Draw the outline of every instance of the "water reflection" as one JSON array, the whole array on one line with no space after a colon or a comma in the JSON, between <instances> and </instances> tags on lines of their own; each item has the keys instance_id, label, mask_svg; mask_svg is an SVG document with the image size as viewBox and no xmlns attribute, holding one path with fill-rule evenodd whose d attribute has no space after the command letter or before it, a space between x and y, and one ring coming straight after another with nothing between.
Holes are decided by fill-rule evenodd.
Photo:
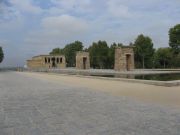
<instances>
[{"instance_id":1,"label":"water reflection","mask_svg":"<svg viewBox=\"0 0 180 135\"><path fill-rule=\"evenodd\" d=\"M150 80L166 81L179 80L180 80L180 73L171 73L167 74L156 74L144 75L140 75L126 74L110 75L96 75L88 74L91 76L108 77L111 78L120 78L135 79Z\"/></svg>"}]
</instances>

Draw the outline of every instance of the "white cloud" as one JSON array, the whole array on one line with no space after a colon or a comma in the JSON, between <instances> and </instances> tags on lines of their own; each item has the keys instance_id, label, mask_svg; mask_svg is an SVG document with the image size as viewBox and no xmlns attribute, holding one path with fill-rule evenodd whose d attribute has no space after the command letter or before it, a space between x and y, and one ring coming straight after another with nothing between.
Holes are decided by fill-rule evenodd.
<instances>
[{"instance_id":1,"label":"white cloud","mask_svg":"<svg viewBox=\"0 0 180 135\"><path fill-rule=\"evenodd\" d=\"M36 14L42 13L43 10L39 7L32 4L33 3L29 0L10 0L10 3L19 10L23 12L26 12Z\"/></svg>"},{"instance_id":2,"label":"white cloud","mask_svg":"<svg viewBox=\"0 0 180 135\"><path fill-rule=\"evenodd\" d=\"M41 25L41 29L34 31L32 31L30 32L25 40L25 43L29 46L37 48L41 48L43 51L43 47L45 51L50 50L50 48L56 47L65 44L61 44L61 43L70 42L75 40L79 40L88 32L89 26L89 25L85 20L75 17L68 15L60 15L62 16L47 17L43 19L42 20Z\"/></svg>"},{"instance_id":3,"label":"white cloud","mask_svg":"<svg viewBox=\"0 0 180 135\"><path fill-rule=\"evenodd\" d=\"M82 7L90 5L91 1L92 0L82 0L84 1L80 0L52 0L50 1L57 5L59 5L65 8L66 9L71 9L77 6L78 6Z\"/></svg>"},{"instance_id":4,"label":"white cloud","mask_svg":"<svg viewBox=\"0 0 180 135\"><path fill-rule=\"evenodd\" d=\"M64 11L64 13L67 13L73 11L75 13L82 13L80 14L84 13L91 12L93 7L92 2L92 0L51 0L51 2L55 4L57 8L58 8Z\"/></svg>"},{"instance_id":5,"label":"white cloud","mask_svg":"<svg viewBox=\"0 0 180 135\"><path fill-rule=\"evenodd\" d=\"M87 22L85 20L77 18L72 16L66 15L62 15L60 16L52 17L48 17L42 20L42 25L45 29L56 30L61 32L71 34L69 35L74 34L76 33L76 34L80 33L84 31L88 28Z\"/></svg>"},{"instance_id":6,"label":"white cloud","mask_svg":"<svg viewBox=\"0 0 180 135\"><path fill-rule=\"evenodd\" d=\"M111 16L112 15L114 17L120 17L127 18L132 16L132 15L129 10L128 6L123 5L120 1L116 0L109 0L107 3L107 8L109 9L107 9Z\"/></svg>"},{"instance_id":7,"label":"white cloud","mask_svg":"<svg viewBox=\"0 0 180 135\"><path fill-rule=\"evenodd\" d=\"M9 6L6 4L2 2L0 2L0 23L6 22L7 20L7 22L11 20L20 16L19 12L15 9L13 7Z\"/></svg>"},{"instance_id":8,"label":"white cloud","mask_svg":"<svg viewBox=\"0 0 180 135\"><path fill-rule=\"evenodd\" d=\"M46 13L50 15L57 15L65 13L63 12L65 11L61 8L57 7L51 7L50 9L46 10Z\"/></svg>"},{"instance_id":9,"label":"white cloud","mask_svg":"<svg viewBox=\"0 0 180 135\"><path fill-rule=\"evenodd\" d=\"M22 29L22 28L24 25L24 20L23 19L18 17L19 18L12 19L6 22L2 22L0 23L0 27L1 31L8 32L14 32L15 30Z\"/></svg>"}]
</instances>

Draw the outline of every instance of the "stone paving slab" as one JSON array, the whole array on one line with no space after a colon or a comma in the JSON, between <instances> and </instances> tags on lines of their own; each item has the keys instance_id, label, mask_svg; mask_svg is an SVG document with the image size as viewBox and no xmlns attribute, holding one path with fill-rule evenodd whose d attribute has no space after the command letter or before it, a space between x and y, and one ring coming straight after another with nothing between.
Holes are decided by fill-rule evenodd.
<instances>
[{"instance_id":1,"label":"stone paving slab","mask_svg":"<svg viewBox=\"0 0 180 135\"><path fill-rule=\"evenodd\" d=\"M95 91L81 87L74 87L69 84L64 84L63 82L55 83L33 78L29 78L21 73L21 75L15 72L1 72L0 75L0 135L153 135L180 135L180 109L176 109L165 106L150 104L137 101L124 97L110 95L102 92Z\"/></svg>"}]
</instances>

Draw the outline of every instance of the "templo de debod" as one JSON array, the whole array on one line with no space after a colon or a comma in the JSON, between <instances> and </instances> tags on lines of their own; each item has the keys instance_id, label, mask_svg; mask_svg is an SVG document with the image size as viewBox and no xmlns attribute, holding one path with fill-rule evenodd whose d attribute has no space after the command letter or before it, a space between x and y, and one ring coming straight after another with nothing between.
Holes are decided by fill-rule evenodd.
<instances>
[{"instance_id":1,"label":"templo de debod","mask_svg":"<svg viewBox=\"0 0 180 135\"><path fill-rule=\"evenodd\" d=\"M41 55L37 56L34 56L31 60L27 60L27 64L28 68L33 69L44 68L48 69L53 68L61 69L66 68L66 59L64 55ZM124 46L122 47L117 47L115 50L115 61L114 70L119 71L127 71L132 70L135 68L134 63L134 54L133 47L128 46ZM78 51L80 52L76 52L76 69L90 69L90 59L89 52Z\"/></svg>"},{"instance_id":2,"label":"templo de debod","mask_svg":"<svg viewBox=\"0 0 180 135\"><path fill-rule=\"evenodd\" d=\"M76 68L79 69L90 69L90 63L89 52L80 52L82 51L76 53Z\"/></svg>"},{"instance_id":3,"label":"templo de debod","mask_svg":"<svg viewBox=\"0 0 180 135\"><path fill-rule=\"evenodd\" d=\"M114 69L118 71L126 71L133 70L135 68L134 63L134 54L133 47L128 46L124 47L126 46L122 47L119 47L115 49L115 64Z\"/></svg>"},{"instance_id":4,"label":"templo de debod","mask_svg":"<svg viewBox=\"0 0 180 135\"><path fill-rule=\"evenodd\" d=\"M27 60L27 64L28 68L32 69L43 68L66 68L66 60L64 55L40 55L38 56L34 56L31 60Z\"/></svg>"}]
</instances>

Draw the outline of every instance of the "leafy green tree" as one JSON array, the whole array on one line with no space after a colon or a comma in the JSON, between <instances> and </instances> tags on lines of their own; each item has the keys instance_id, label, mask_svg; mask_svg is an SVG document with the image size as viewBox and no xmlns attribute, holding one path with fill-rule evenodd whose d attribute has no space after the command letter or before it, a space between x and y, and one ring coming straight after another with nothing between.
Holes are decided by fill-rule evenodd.
<instances>
[{"instance_id":1,"label":"leafy green tree","mask_svg":"<svg viewBox=\"0 0 180 135\"><path fill-rule=\"evenodd\" d=\"M180 68L180 53L175 55L173 54L172 60L171 60L173 68Z\"/></svg>"},{"instance_id":2,"label":"leafy green tree","mask_svg":"<svg viewBox=\"0 0 180 135\"><path fill-rule=\"evenodd\" d=\"M149 68L153 67L153 57L155 49L153 48L153 44L151 38L147 36L145 36L142 34L140 35L139 35L135 41L134 45L135 47L135 59L136 67L139 68Z\"/></svg>"},{"instance_id":3,"label":"leafy green tree","mask_svg":"<svg viewBox=\"0 0 180 135\"><path fill-rule=\"evenodd\" d=\"M95 42L88 48L90 55L90 62L92 67L94 68L98 68L102 69L107 68L109 67L108 63L109 49L108 45L107 45L106 41L98 41L97 43Z\"/></svg>"},{"instance_id":4,"label":"leafy green tree","mask_svg":"<svg viewBox=\"0 0 180 135\"><path fill-rule=\"evenodd\" d=\"M0 63L3 61L4 57L4 55L2 47L0 47Z\"/></svg>"},{"instance_id":5,"label":"leafy green tree","mask_svg":"<svg viewBox=\"0 0 180 135\"><path fill-rule=\"evenodd\" d=\"M172 49L170 48L160 48L155 52L154 59L155 63L155 67L160 68L168 68L172 66L172 57L173 59L172 55L173 57L172 53Z\"/></svg>"},{"instance_id":6,"label":"leafy green tree","mask_svg":"<svg viewBox=\"0 0 180 135\"><path fill-rule=\"evenodd\" d=\"M180 53L180 24L178 24L172 28L170 28L169 33L169 43L170 47L172 47L174 54L178 54L177 55Z\"/></svg>"},{"instance_id":7,"label":"leafy green tree","mask_svg":"<svg viewBox=\"0 0 180 135\"><path fill-rule=\"evenodd\" d=\"M115 43L114 43L110 46L108 56L108 68L114 68L115 54L115 49L118 45Z\"/></svg>"},{"instance_id":8,"label":"leafy green tree","mask_svg":"<svg viewBox=\"0 0 180 135\"><path fill-rule=\"evenodd\" d=\"M64 54L64 53L63 49L59 48L57 48L53 49L50 53L52 55L60 55Z\"/></svg>"},{"instance_id":9,"label":"leafy green tree","mask_svg":"<svg viewBox=\"0 0 180 135\"><path fill-rule=\"evenodd\" d=\"M62 49L61 48L57 48L53 49L50 53L52 55L65 55L66 59L67 66L70 67L74 67L75 65L76 52L78 51L82 51L83 50L83 46L82 42L78 41L75 41L75 42L68 44Z\"/></svg>"},{"instance_id":10,"label":"leafy green tree","mask_svg":"<svg viewBox=\"0 0 180 135\"><path fill-rule=\"evenodd\" d=\"M82 51L83 50L83 46L82 42L79 41L75 41L75 42L68 44L64 47L63 51L66 58L67 66L72 67L76 66L75 65L76 52L78 51Z\"/></svg>"}]
</instances>

